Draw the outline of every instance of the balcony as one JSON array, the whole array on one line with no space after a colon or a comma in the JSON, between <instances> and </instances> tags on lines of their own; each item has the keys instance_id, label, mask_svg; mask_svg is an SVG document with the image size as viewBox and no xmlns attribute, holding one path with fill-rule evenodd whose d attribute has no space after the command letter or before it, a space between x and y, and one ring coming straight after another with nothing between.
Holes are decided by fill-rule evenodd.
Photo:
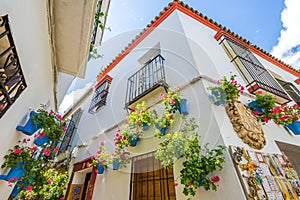
<instances>
[{"instance_id":1,"label":"balcony","mask_svg":"<svg viewBox=\"0 0 300 200\"><path fill-rule=\"evenodd\" d=\"M7 14L6 16L0 16L0 119L10 107L16 100L25 88L27 87L23 74L20 64L15 45L11 34L10 27Z\"/></svg>"},{"instance_id":2,"label":"balcony","mask_svg":"<svg viewBox=\"0 0 300 200\"><path fill-rule=\"evenodd\" d=\"M127 86L126 101L126 107L129 109L133 109L137 103L139 103L144 100L150 98L154 96L157 97L156 93L157 94L164 92L166 92L166 88L169 86L166 84L164 64L164 59L161 55L157 55L157 56L150 60L138 71L128 78Z\"/></svg>"},{"instance_id":3,"label":"balcony","mask_svg":"<svg viewBox=\"0 0 300 200\"><path fill-rule=\"evenodd\" d=\"M234 41L224 36L220 43L224 49L228 56L235 65L237 69L245 80L247 84L246 86L249 92L254 94L259 91L270 94L274 96L277 103L282 104L287 103L291 101L287 93L269 72L260 62L249 49Z\"/></svg>"}]
</instances>

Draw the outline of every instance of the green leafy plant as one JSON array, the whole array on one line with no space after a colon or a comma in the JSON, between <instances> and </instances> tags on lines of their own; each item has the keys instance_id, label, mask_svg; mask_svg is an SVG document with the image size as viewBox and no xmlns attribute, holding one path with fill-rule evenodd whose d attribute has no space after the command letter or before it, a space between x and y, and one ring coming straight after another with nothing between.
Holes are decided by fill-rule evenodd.
<instances>
[{"instance_id":1,"label":"green leafy plant","mask_svg":"<svg viewBox=\"0 0 300 200\"><path fill-rule=\"evenodd\" d=\"M200 187L203 186L205 190L217 190L216 182L218 182L221 178L214 176L210 177L210 174L218 170L222 170L222 164L225 160L223 152L226 147L219 145L217 148L209 149L206 144L202 149L199 143L197 135L192 135L188 137L189 143L189 147L186 152L186 161L183 162L183 168L180 172L180 176L181 182L184 186L183 193L187 196L194 196L196 192L195 190Z\"/></svg>"},{"instance_id":2,"label":"green leafy plant","mask_svg":"<svg viewBox=\"0 0 300 200\"><path fill-rule=\"evenodd\" d=\"M7 153L4 157L4 162L1 166L1 168L16 168L20 162L31 162L33 154L37 149L36 147L29 147L28 144L29 140L30 142L30 138L26 139L26 138L21 142L22 141L18 141L19 143L12 148L8 150L8 155Z\"/></svg>"},{"instance_id":3,"label":"green leafy plant","mask_svg":"<svg viewBox=\"0 0 300 200\"><path fill-rule=\"evenodd\" d=\"M164 139L159 145L158 149L155 153L155 158L161 161L161 164L165 167L172 167L174 163L175 160L181 158L185 153L186 148L188 148L188 142L185 133L181 132L176 132L172 133L168 133Z\"/></svg>"},{"instance_id":4,"label":"green leafy plant","mask_svg":"<svg viewBox=\"0 0 300 200\"><path fill-rule=\"evenodd\" d=\"M179 87L175 87L173 88L168 88L167 94L160 94L160 99L164 100L163 101L165 112L170 114L174 114L178 109L181 102L180 93L180 89Z\"/></svg>"},{"instance_id":5,"label":"green leafy plant","mask_svg":"<svg viewBox=\"0 0 300 200\"><path fill-rule=\"evenodd\" d=\"M275 107L270 114L270 118L277 124L282 125L288 125L298 120L299 118L300 110L300 106L297 104L292 105L294 106L288 106L290 105L283 104L283 105Z\"/></svg>"},{"instance_id":6,"label":"green leafy plant","mask_svg":"<svg viewBox=\"0 0 300 200\"><path fill-rule=\"evenodd\" d=\"M66 120L65 120L57 113L56 113L53 111L52 110L49 112L43 109L39 109L37 110L38 114L33 114L33 119L35 124L41 124L41 129L39 131L40 134L44 134L49 137L50 140L54 143L58 141L64 133L66 130L65 123L66 125Z\"/></svg>"},{"instance_id":7,"label":"green leafy plant","mask_svg":"<svg viewBox=\"0 0 300 200\"><path fill-rule=\"evenodd\" d=\"M46 200L59 199L61 200L65 198L64 197L67 187L68 179L68 175L67 171L63 171L52 168L50 168L44 172L42 171L38 173L42 174L43 179L44 177L42 186L41 186L39 191L36 191L31 185L27 185L23 191L22 189L19 195L21 199L42 199Z\"/></svg>"},{"instance_id":8,"label":"green leafy plant","mask_svg":"<svg viewBox=\"0 0 300 200\"><path fill-rule=\"evenodd\" d=\"M272 111L275 107L275 99L272 95L268 94L263 94L260 91L256 93L257 106L261 109L262 112L260 112L254 107L249 107L252 109L253 113L256 117L258 121L265 123L269 123L268 122L271 117L270 115Z\"/></svg>"},{"instance_id":9,"label":"green leafy plant","mask_svg":"<svg viewBox=\"0 0 300 200\"><path fill-rule=\"evenodd\" d=\"M199 127L198 126L195 122L195 121L194 117L190 119L184 119L183 126L177 132L171 133L166 134L165 138L161 141L155 154L155 158L161 161L161 164L166 167L170 167L173 166L175 160L185 156L186 152L189 147L189 142L188 137L187 135L191 134L195 134L195 130Z\"/></svg>"},{"instance_id":10,"label":"green leafy plant","mask_svg":"<svg viewBox=\"0 0 300 200\"><path fill-rule=\"evenodd\" d=\"M133 126L137 126L141 127L147 124L149 126L151 126L157 117L157 114L155 110L149 111L147 111L147 109L145 101L144 100L141 104L137 104L135 110L130 113L131 114L127 116L127 120L130 125Z\"/></svg>"},{"instance_id":11,"label":"green leafy plant","mask_svg":"<svg viewBox=\"0 0 300 200\"><path fill-rule=\"evenodd\" d=\"M218 84L222 87L226 94L226 100L230 100L232 101L240 96L240 94L243 94L245 88L235 80L236 76L231 74L230 78L229 79L225 76L224 76L219 80L217 81L217 85Z\"/></svg>"},{"instance_id":12,"label":"green leafy plant","mask_svg":"<svg viewBox=\"0 0 300 200\"><path fill-rule=\"evenodd\" d=\"M102 56L104 55L99 54L97 50L97 47L94 46L96 45L90 44L89 57L90 58L95 59L104 57Z\"/></svg>"}]
</instances>

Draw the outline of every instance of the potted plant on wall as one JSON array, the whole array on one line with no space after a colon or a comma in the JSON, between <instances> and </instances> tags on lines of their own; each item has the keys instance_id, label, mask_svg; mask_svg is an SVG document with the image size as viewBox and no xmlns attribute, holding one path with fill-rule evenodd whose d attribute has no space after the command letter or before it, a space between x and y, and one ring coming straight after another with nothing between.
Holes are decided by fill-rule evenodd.
<instances>
[{"instance_id":1,"label":"potted plant on wall","mask_svg":"<svg viewBox=\"0 0 300 200\"><path fill-rule=\"evenodd\" d=\"M298 121L300 113L300 106L297 104L292 105L294 106L289 106L285 104L284 105L278 106L273 109L270 115L270 118L273 119L274 122L279 125L283 125L290 129L294 134L300 134L300 122Z\"/></svg>"},{"instance_id":2,"label":"potted plant on wall","mask_svg":"<svg viewBox=\"0 0 300 200\"><path fill-rule=\"evenodd\" d=\"M211 95L209 95L210 100L216 105L218 105L216 106L222 105L226 103L226 93L224 89L222 88L224 87L218 86L210 86L212 87L208 87L208 89L211 93Z\"/></svg>"},{"instance_id":3,"label":"potted plant on wall","mask_svg":"<svg viewBox=\"0 0 300 200\"><path fill-rule=\"evenodd\" d=\"M41 128L38 135L34 141L35 144L39 146L43 145L43 144L48 142L51 141L55 143L56 142L60 139L62 135L66 130L65 123L67 122L58 114L51 110L50 112L47 111L43 109L40 109L37 111L39 114L33 116L34 123L39 124Z\"/></svg>"},{"instance_id":4,"label":"potted plant on wall","mask_svg":"<svg viewBox=\"0 0 300 200\"><path fill-rule=\"evenodd\" d=\"M112 158L113 170L118 170L120 166L123 167L130 162L130 153L124 149L120 149L116 148L115 152L112 154Z\"/></svg>"},{"instance_id":5,"label":"potted plant on wall","mask_svg":"<svg viewBox=\"0 0 300 200\"><path fill-rule=\"evenodd\" d=\"M237 99L240 95L244 93L244 86L243 86L236 81L238 80L235 80L236 76L236 75L231 74L229 79L225 76L224 76L219 80L217 82L218 85L225 91L226 95L226 100L229 101L237 100Z\"/></svg>"},{"instance_id":6,"label":"potted plant on wall","mask_svg":"<svg viewBox=\"0 0 300 200\"><path fill-rule=\"evenodd\" d=\"M130 125L132 126L136 126L141 127L145 130L147 130L149 126L151 126L156 118L157 118L157 114L156 114L155 110L149 111L147 111L147 109L145 101L144 100L141 104L137 104L137 105L134 111L131 112L130 115L127 116L127 120Z\"/></svg>"},{"instance_id":7,"label":"potted plant on wall","mask_svg":"<svg viewBox=\"0 0 300 200\"><path fill-rule=\"evenodd\" d=\"M185 155L185 151L188 147L188 142L185 133L181 132L176 132L172 133L168 133L164 139L159 145L157 150L155 153L155 158L161 161L161 164L165 167L172 167L174 163L175 159L178 159Z\"/></svg>"},{"instance_id":8,"label":"potted plant on wall","mask_svg":"<svg viewBox=\"0 0 300 200\"><path fill-rule=\"evenodd\" d=\"M270 115L272 111L275 106L275 99L272 95L266 94L264 94L260 91L256 93L256 100L253 101L248 104L248 105L253 112L253 114L257 117L258 121L260 121L264 123L267 123L270 118Z\"/></svg>"},{"instance_id":9,"label":"potted plant on wall","mask_svg":"<svg viewBox=\"0 0 300 200\"><path fill-rule=\"evenodd\" d=\"M165 112L163 116L158 117L156 120L156 125L155 125L157 129L156 131L155 129L155 136L158 137L159 137L166 134L167 130L168 127L173 125L174 121L173 116L173 114L166 112Z\"/></svg>"},{"instance_id":10,"label":"potted plant on wall","mask_svg":"<svg viewBox=\"0 0 300 200\"><path fill-rule=\"evenodd\" d=\"M216 182L220 180L219 176L215 176L211 175L214 171L222 170L222 165L225 159L223 152L225 147L220 145L215 148L211 149L208 148L207 145L202 148L199 146L198 135L193 135L189 137L189 147L186 152L186 161L183 162L183 168L180 172L180 176L181 182L184 186L183 193L187 196L195 196L195 190L200 187L203 186L205 190L217 190Z\"/></svg>"},{"instance_id":11,"label":"potted plant on wall","mask_svg":"<svg viewBox=\"0 0 300 200\"><path fill-rule=\"evenodd\" d=\"M99 147L98 151L93 155L92 166L94 166L98 168L98 174L103 174L104 170L111 164L111 158L110 154L106 149L105 145L103 141L101 141Z\"/></svg>"},{"instance_id":12,"label":"potted plant on wall","mask_svg":"<svg viewBox=\"0 0 300 200\"><path fill-rule=\"evenodd\" d=\"M11 168L8 174L6 175L0 175L0 179L8 181L12 179L18 180L25 172L26 170L25 165L32 162L33 160L33 154L37 151L37 147L29 147L28 144L29 140L30 141L29 137L28 139L24 138L22 142L20 140L19 143L12 148L8 150L8 155L7 153L4 157L4 162L1 166L1 168Z\"/></svg>"},{"instance_id":13,"label":"potted plant on wall","mask_svg":"<svg viewBox=\"0 0 300 200\"><path fill-rule=\"evenodd\" d=\"M179 87L175 87L173 88L168 88L168 90L166 94L160 94L160 99L163 100L163 101L165 112L172 114L174 114L177 110L181 113L184 114L188 114L186 110L186 103L187 103L186 99L181 99L180 94L180 89Z\"/></svg>"}]
</instances>

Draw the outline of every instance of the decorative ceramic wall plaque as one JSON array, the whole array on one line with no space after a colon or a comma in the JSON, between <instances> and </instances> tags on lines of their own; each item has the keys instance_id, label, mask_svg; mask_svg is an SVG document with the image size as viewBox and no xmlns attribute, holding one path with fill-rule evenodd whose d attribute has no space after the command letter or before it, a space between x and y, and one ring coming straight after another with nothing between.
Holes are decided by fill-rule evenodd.
<instances>
[{"instance_id":1,"label":"decorative ceramic wall plaque","mask_svg":"<svg viewBox=\"0 0 300 200\"><path fill-rule=\"evenodd\" d=\"M234 129L243 142L247 144L251 147L257 149L261 149L265 146L266 142L262 128L261 124L258 122L256 118L252 113L244 104L239 101L228 101L225 105L226 112L229 117Z\"/></svg>"}]
</instances>

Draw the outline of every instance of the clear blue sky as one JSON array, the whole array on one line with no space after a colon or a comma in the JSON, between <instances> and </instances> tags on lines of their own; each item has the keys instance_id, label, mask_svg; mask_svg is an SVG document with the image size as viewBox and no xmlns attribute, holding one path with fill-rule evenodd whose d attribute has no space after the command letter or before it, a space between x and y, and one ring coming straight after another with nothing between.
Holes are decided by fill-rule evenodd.
<instances>
[{"instance_id":1,"label":"clear blue sky","mask_svg":"<svg viewBox=\"0 0 300 200\"><path fill-rule=\"evenodd\" d=\"M280 35L280 31L283 27L280 17L281 13L284 8L284 0L184 0L184 2L208 17L228 28L248 40L253 44L257 45L268 52L277 44L277 40ZM143 29L172 0L112 0L107 18L107 26L111 28L111 32L107 31L104 35L104 41L123 32L130 31L136 29Z\"/></svg>"}]
</instances>

